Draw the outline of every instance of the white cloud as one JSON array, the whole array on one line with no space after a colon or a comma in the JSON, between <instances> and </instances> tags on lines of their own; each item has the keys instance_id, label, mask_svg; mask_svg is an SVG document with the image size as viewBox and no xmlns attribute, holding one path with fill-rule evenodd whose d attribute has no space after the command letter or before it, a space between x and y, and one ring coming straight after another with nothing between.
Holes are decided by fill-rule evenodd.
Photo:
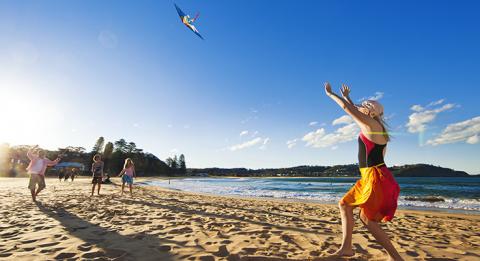
<instances>
[{"instance_id":1,"label":"white cloud","mask_svg":"<svg viewBox=\"0 0 480 261\"><path fill-rule=\"evenodd\" d=\"M338 148L336 144L350 141L356 138L360 130L357 125L349 115L344 115L332 121L332 126L339 125L346 125L339 128L332 133L326 133L325 128L320 128L315 131L308 133L301 139L306 142L306 146L317 148L321 148L330 147L334 150Z\"/></svg>"},{"instance_id":2,"label":"white cloud","mask_svg":"<svg viewBox=\"0 0 480 261\"><path fill-rule=\"evenodd\" d=\"M410 109L417 112L423 111L425 109L420 105L413 105Z\"/></svg>"},{"instance_id":3,"label":"white cloud","mask_svg":"<svg viewBox=\"0 0 480 261\"><path fill-rule=\"evenodd\" d=\"M436 137L432 139L427 141L427 144L434 145L448 144L450 143L465 142L469 144L475 144L479 142L480 128L480 115L471 119L460 122L454 123L449 125L443 130L441 134Z\"/></svg>"},{"instance_id":4,"label":"white cloud","mask_svg":"<svg viewBox=\"0 0 480 261\"><path fill-rule=\"evenodd\" d=\"M176 148L174 148L169 151L172 153L177 153L180 151Z\"/></svg>"},{"instance_id":5,"label":"white cloud","mask_svg":"<svg viewBox=\"0 0 480 261\"><path fill-rule=\"evenodd\" d=\"M269 139L268 137L264 139L263 142L262 146L260 147L258 148L262 150L263 150L267 149L266 148L267 143L270 141L270 137Z\"/></svg>"},{"instance_id":6,"label":"white cloud","mask_svg":"<svg viewBox=\"0 0 480 261\"><path fill-rule=\"evenodd\" d=\"M429 110L416 111L409 116L409 122L405 125L408 127L408 131L412 133L416 133L425 131L427 124L435 120L436 117L438 113L448 110L454 107L456 105L452 104L446 104L441 107L435 109ZM411 110L415 110L412 108L415 106L412 106Z\"/></svg>"},{"instance_id":7,"label":"white cloud","mask_svg":"<svg viewBox=\"0 0 480 261\"><path fill-rule=\"evenodd\" d=\"M245 130L240 133L240 137L241 137L248 134L248 132L249 131Z\"/></svg>"},{"instance_id":8,"label":"white cloud","mask_svg":"<svg viewBox=\"0 0 480 261\"><path fill-rule=\"evenodd\" d=\"M315 131L308 133L301 139L306 142L306 146L317 148L323 148L333 146L337 144L347 142L353 140L357 137L359 130L358 126L354 123L351 123L338 129L335 132L327 134L324 128L320 128Z\"/></svg>"},{"instance_id":9,"label":"white cloud","mask_svg":"<svg viewBox=\"0 0 480 261\"><path fill-rule=\"evenodd\" d=\"M254 137L260 132L256 131L252 133L251 137Z\"/></svg>"},{"instance_id":10,"label":"white cloud","mask_svg":"<svg viewBox=\"0 0 480 261\"><path fill-rule=\"evenodd\" d=\"M268 138L264 138L266 139L259 137L255 138L246 142L231 146L229 149L232 151L240 150L243 149L255 146L256 145L262 144L261 149L265 149L266 144L268 143L270 139Z\"/></svg>"},{"instance_id":11,"label":"white cloud","mask_svg":"<svg viewBox=\"0 0 480 261\"><path fill-rule=\"evenodd\" d=\"M466 141L466 143L471 144L475 144L479 142L479 138L478 135L473 136L469 137Z\"/></svg>"},{"instance_id":12,"label":"white cloud","mask_svg":"<svg viewBox=\"0 0 480 261\"><path fill-rule=\"evenodd\" d=\"M345 124L349 124L353 123L353 118L352 120L351 116L347 115L344 115L336 119L332 122L332 125Z\"/></svg>"},{"instance_id":13,"label":"white cloud","mask_svg":"<svg viewBox=\"0 0 480 261\"><path fill-rule=\"evenodd\" d=\"M317 121L313 121L309 123L309 126L314 126L318 124L318 122Z\"/></svg>"},{"instance_id":14,"label":"white cloud","mask_svg":"<svg viewBox=\"0 0 480 261\"><path fill-rule=\"evenodd\" d=\"M443 103L445 99L439 99L441 100L434 101L428 104L427 106L435 106Z\"/></svg>"},{"instance_id":15,"label":"white cloud","mask_svg":"<svg viewBox=\"0 0 480 261\"><path fill-rule=\"evenodd\" d=\"M290 149L297 145L297 143L298 139L294 139L292 140L288 140L286 143L288 148Z\"/></svg>"},{"instance_id":16,"label":"white cloud","mask_svg":"<svg viewBox=\"0 0 480 261\"><path fill-rule=\"evenodd\" d=\"M384 93L382 92L375 92L375 95L368 98L368 100L378 100L382 98L383 98Z\"/></svg>"},{"instance_id":17,"label":"white cloud","mask_svg":"<svg viewBox=\"0 0 480 261\"><path fill-rule=\"evenodd\" d=\"M384 94L383 92L378 92L378 91L372 96L368 97L364 97L359 100L359 101L370 100L378 100L382 98L383 98Z\"/></svg>"}]
</instances>

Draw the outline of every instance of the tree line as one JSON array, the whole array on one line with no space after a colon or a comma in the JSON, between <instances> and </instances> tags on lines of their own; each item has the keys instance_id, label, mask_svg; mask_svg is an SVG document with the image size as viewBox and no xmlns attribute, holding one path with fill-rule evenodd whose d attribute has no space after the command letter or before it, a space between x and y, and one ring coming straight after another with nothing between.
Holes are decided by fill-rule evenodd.
<instances>
[{"instance_id":1,"label":"tree line","mask_svg":"<svg viewBox=\"0 0 480 261\"><path fill-rule=\"evenodd\" d=\"M124 138L113 142L106 141L103 137L99 137L94 144L93 148L89 152L83 147L69 146L52 151L46 150L46 154L48 158L53 159L59 155L63 158L61 162L75 162L82 163L85 167L85 174L90 174L90 167L92 163L92 159L95 154L101 154L104 162L104 171L111 175L116 175L122 170L125 159L130 158L134 161L137 174L140 176L152 176L161 175L165 176L186 175L186 167L185 156L183 155L166 158L166 163L151 153L145 152L133 142L127 142ZM26 155L27 151L31 146L25 145L13 146L11 147L6 144L0 144L0 174L13 176L24 173L29 161ZM51 168L47 174L52 172Z\"/></svg>"}]
</instances>

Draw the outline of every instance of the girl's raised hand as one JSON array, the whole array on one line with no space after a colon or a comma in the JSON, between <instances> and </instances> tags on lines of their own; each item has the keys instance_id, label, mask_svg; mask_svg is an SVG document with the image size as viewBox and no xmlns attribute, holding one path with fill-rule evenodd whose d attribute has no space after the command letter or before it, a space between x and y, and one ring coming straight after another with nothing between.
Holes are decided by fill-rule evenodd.
<instances>
[{"instance_id":1,"label":"girl's raised hand","mask_svg":"<svg viewBox=\"0 0 480 261\"><path fill-rule=\"evenodd\" d=\"M325 89L325 93L328 95L332 94L332 90L330 84L327 82L326 81L324 85Z\"/></svg>"},{"instance_id":2,"label":"girl's raised hand","mask_svg":"<svg viewBox=\"0 0 480 261\"><path fill-rule=\"evenodd\" d=\"M347 85L343 84L342 85L342 86L340 90L343 97L348 97L350 92L350 88Z\"/></svg>"}]
</instances>

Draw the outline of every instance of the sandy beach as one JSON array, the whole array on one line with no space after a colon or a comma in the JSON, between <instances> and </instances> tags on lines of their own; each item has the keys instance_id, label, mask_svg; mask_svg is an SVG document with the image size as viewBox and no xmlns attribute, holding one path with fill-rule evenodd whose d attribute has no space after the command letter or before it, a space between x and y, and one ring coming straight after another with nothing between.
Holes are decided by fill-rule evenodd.
<instances>
[{"instance_id":1,"label":"sandy beach","mask_svg":"<svg viewBox=\"0 0 480 261\"><path fill-rule=\"evenodd\" d=\"M81 178L73 182L59 183L57 179L47 179L47 188L39 195L37 204L33 203L27 188L28 178L0 178L0 198L2 206L0 212L0 260L50 260L54 259L111 260L337 260L327 257L339 247L341 236L339 212L335 206L303 202L284 202L277 200L252 199L196 194L150 187L135 187L133 198L128 195L120 196L119 179L114 179L115 184L102 186L102 195L90 197L90 179ZM395 245L406 260L480 260L480 233L479 229L480 215L471 215L416 211L398 211L394 221L385 225ZM386 254L357 219L353 241L356 255L349 260L386 260Z\"/></svg>"}]
</instances>

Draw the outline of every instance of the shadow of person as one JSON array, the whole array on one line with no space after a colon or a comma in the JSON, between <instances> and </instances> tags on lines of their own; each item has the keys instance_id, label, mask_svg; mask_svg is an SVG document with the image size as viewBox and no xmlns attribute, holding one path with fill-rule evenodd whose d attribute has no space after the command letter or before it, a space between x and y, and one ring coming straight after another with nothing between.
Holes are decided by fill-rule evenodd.
<instances>
[{"instance_id":1,"label":"shadow of person","mask_svg":"<svg viewBox=\"0 0 480 261\"><path fill-rule=\"evenodd\" d=\"M100 258L130 260L176 260L173 255L169 252L171 248L168 244L177 244L178 242L160 238L143 233L128 235L122 235L117 232L89 222L62 208L56 208L37 202L36 204L41 211L50 217L57 220L69 233L69 234L86 242L77 248L82 252L84 252L80 259L91 259ZM55 259L62 259L74 257L67 255L70 253L60 253ZM93 246L99 248L103 251L88 252Z\"/></svg>"}]
</instances>

